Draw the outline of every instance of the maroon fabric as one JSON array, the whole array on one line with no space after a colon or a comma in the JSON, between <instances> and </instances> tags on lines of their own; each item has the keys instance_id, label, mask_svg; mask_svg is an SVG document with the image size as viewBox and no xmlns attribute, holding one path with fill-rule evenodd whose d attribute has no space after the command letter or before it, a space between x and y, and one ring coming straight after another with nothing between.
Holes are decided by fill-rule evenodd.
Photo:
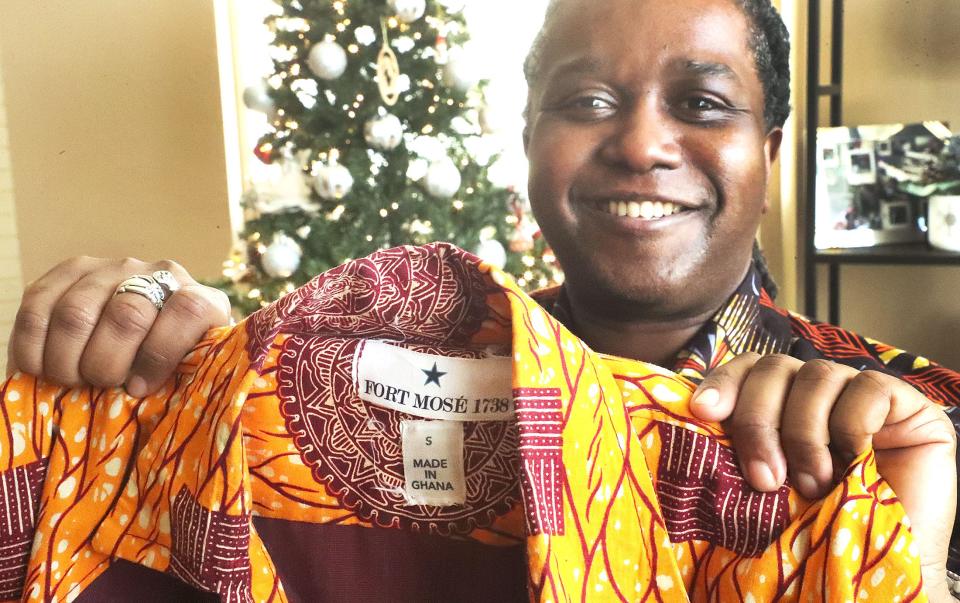
<instances>
[{"instance_id":1,"label":"maroon fabric","mask_svg":"<svg viewBox=\"0 0 960 603\"><path fill-rule=\"evenodd\" d=\"M523 545L497 547L453 538L415 534L405 530L368 528L359 526L333 526L254 517L253 523L275 563L290 603L357 602L425 602L438 601L510 603L526 601L526 563ZM116 560L76 601L89 603L136 601L140 603L166 602L201 603L221 600L219 596L197 590L174 577L124 560Z\"/></svg>"},{"instance_id":2,"label":"maroon fabric","mask_svg":"<svg viewBox=\"0 0 960 603\"><path fill-rule=\"evenodd\" d=\"M504 547L489 546L473 541L418 534L396 529L375 529L358 526L335 526L295 522L255 517L254 524L276 565L290 603L335 601L368 602L410 602L453 601L465 603L526 601L526 559L523 545Z\"/></svg>"}]
</instances>

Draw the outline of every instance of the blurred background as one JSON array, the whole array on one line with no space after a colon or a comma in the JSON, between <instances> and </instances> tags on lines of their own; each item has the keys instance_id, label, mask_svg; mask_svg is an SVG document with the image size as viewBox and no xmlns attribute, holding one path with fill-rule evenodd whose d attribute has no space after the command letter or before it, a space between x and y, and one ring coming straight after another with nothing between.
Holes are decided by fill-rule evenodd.
<instances>
[{"instance_id":1,"label":"blurred background","mask_svg":"<svg viewBox=\"0 0 960 603\"><path fill-rule=\"evenodd\" d=\"M175 259L201 279L224 279L224 261L234 275L252 241L250 208L250 191L275 192L284 186L279 148L268 163L255 154L276 116L244 105L244 92L275 72L270 46L274 33L262 22L281 9L268 0L99 0L95 2L4 0L0 7L0 338L6 339L23 285L73 254ZM960 127L960 44L956 32L960 19L960 3L950 0L847 0L843 48L845 125L938 120ZM844 266L842 325L960 369L960 351L954 343L960 330L960 267L884 266ZM541 20L546 0L468 0L461 17L471 38L469 78L488 81L482 103L489 122L482 133L502 159L489 177L500 187L522 192L526 174L520 139L525 89L520 65ZM802 296L804 131L806 2L783 0L778 3L794 37L795 115L788 124L786 141L762 232L762 243L782 289L780 303L799 312ZM298 241L303 265L309 260L309 242ZM522 252L542 261L543 250L533 247ZM555 276L546 268L530 281ZM312 179L320 157L305 175ZM516 213L505 205L504 217Z\"/></svg>"}]
</instances>

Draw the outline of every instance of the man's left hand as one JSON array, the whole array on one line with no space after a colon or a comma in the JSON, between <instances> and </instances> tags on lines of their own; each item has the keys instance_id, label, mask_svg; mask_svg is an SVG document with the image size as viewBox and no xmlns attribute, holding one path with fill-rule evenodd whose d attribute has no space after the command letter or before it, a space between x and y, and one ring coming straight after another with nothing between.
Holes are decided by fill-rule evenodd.
<instances>
[{"instance_id":1,"label":"man's left hand","mask_svg":"<svg viewBox=\"0 0 960 603\"><path fill-rule=\"evenodd\" d=\"M749 352L712 371L696 391L690 408L701 419L725 423L747 482L758 491L775 491L789 475L791 484L808 499L825 495L854 458L872 445L876 453L878 469L898 496L912 522L912 530L920 546L924 580L931 598L945 586L946 557L955 514L957 493L956 432L943 410L905 382L878 371L863 371L824 360L803 361L784 355L760 356Z\"/></svg>"}]
</instances>

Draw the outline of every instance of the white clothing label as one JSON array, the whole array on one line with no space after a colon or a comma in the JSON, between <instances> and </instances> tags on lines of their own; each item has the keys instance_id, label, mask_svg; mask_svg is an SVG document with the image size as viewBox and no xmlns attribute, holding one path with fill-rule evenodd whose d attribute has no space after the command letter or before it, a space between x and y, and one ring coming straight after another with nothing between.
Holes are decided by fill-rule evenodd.
<instances>
[{"instance_id":1,"label":"white clothing label","mask_svg":"<svg viewBox=\"0 0 960 603\"><path fill-rule=\"evenodd\" d=\"M507 357L495 357L479 359L456 358L415 352L380 341L366 341L361 346L354 362L354 383L361 399L367 402L424 418L459 421L497 421L512 420L514 416L514 402L512 396L512 359Z\"/></svg>"},{"instance_id":2,"label":"white clothing label","mask_svg":"<svg viewBox=\"0 0 960 603\"><path fill-rule=\"evenodd\" d=\"M400 421L404 471L404 494L408 505L446 506L465 504L466 492L463 458L463 423L443 421Z\"/></svg>"}]
</instances>

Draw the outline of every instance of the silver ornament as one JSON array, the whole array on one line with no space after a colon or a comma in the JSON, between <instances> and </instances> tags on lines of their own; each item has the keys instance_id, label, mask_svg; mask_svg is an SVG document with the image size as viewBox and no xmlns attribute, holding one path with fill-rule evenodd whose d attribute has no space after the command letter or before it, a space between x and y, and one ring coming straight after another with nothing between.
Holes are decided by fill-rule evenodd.
<instances>
[{"instance_id":1,"label":"silver ornament","mask_svg":"<svg viewBox=\"0 0 960 603\"><path fill-rule=\"evenodd\" d=\"M503 269L507 260L507 254L505 249L501 243L495 239L487 239L481 241L475 250L475 254L481 259L487 263L492 265L499 269Z\"/></svg>"},{"instance_id":2,"label":"silver ornament","mask_svg":"<svg viewBox=\"0 0 960 603\"><path fill-rule=\"evenodd\" d=\"M273 278L289 278L299 267L302 256L302 249L292 238L284 234L277 234L260 258L260 263L264 271Z\"/></svg>"},{"instance_id":3,"label":"silver ornament","mask_svg":"<svg viewBox=\"0 0 960 603\"><path fill-rule=\"evenodd\" d=\"M400 20L406 23L411 23L419 19L424 15L426 8L426 0L389 0L390 7L395 13Z\"/></svg>"},{"instance_id":4,"label":"silver ornament","mask_svg":"<svg viewBox=\"0 0 960 603\"><path fill-rule=\"evenodd\" d=\"M339 200L349 193L352 188L354 181L351 173L347 167L335 162L321 165L316 171L314 179L314 187L318 195L325 200Z\"/></svg>"},{"instance_id":5,"label":"silver ornament","mask_svg":"<svg viewBox=\"0 0 960 603\"><path fill-rule=\"evenodd\" d=\"M364 137L367 143L372 147L380 150L389 151L394 149L399 145L403 138L403 126L399 119L393 114L387 113L381 116L372 118L366 122L364 129Z\"/></svg>"},{"instance_id":6,"label":"silver ornament","mask_svg":"<svg viewBox=\"0 0 960 603\"><path fill-rule=\"evenodd\" d=\"M441 199L450 199L459 191L462 181L462 177L460 171L451 159L444 158L439 160L432 162L424 178L424 187L431 196Z\"/></svg>"},{"instance_id":7,"label":"silver ornament","mask_svg":"<svg viewBox=\"0 0 960 603\"><path fill-rule=\"evenodd\" d=\"M270 115L276 111L275 103L268 93L268 84L264 79L245 88L243 92L243 101L245 106L250 109Z\"/></svg>"},{"instance_id":8,"label":"silver ornament","mask_svg":"<svg viewBox=\"0 0 960 603\"><path fill-rule=\"evenodd\" d=\"M478 83L479 79L476 67L465 57L461 55L459 56L452 56L443 67L443 83L447 86L458 90L465 93Z\"/></svg>"},{"instance_id":9,"label":"silver ornament","mask_svg":"<svg viewBox=\"0 0 960 603\"><path fill-rule=\"evenodd\" d=\"M437 0L438 4L439 4L445 9L447 13L452 14L456 14L462 11L466 4L466 0Z\"/></svg>"},{"instance_id":10,"label":"silver ornament","mask_svg":"<svg viewBox=\"0 0 960 603\"><path fill-rule=\"evenodd\" d=\"M309 68L317 77L327 80L337 79L345 72L347 65L347 53L339 44L332 40L326 40L312 46L308 54L307 63Z\"/></svg>"}]
</instances>

